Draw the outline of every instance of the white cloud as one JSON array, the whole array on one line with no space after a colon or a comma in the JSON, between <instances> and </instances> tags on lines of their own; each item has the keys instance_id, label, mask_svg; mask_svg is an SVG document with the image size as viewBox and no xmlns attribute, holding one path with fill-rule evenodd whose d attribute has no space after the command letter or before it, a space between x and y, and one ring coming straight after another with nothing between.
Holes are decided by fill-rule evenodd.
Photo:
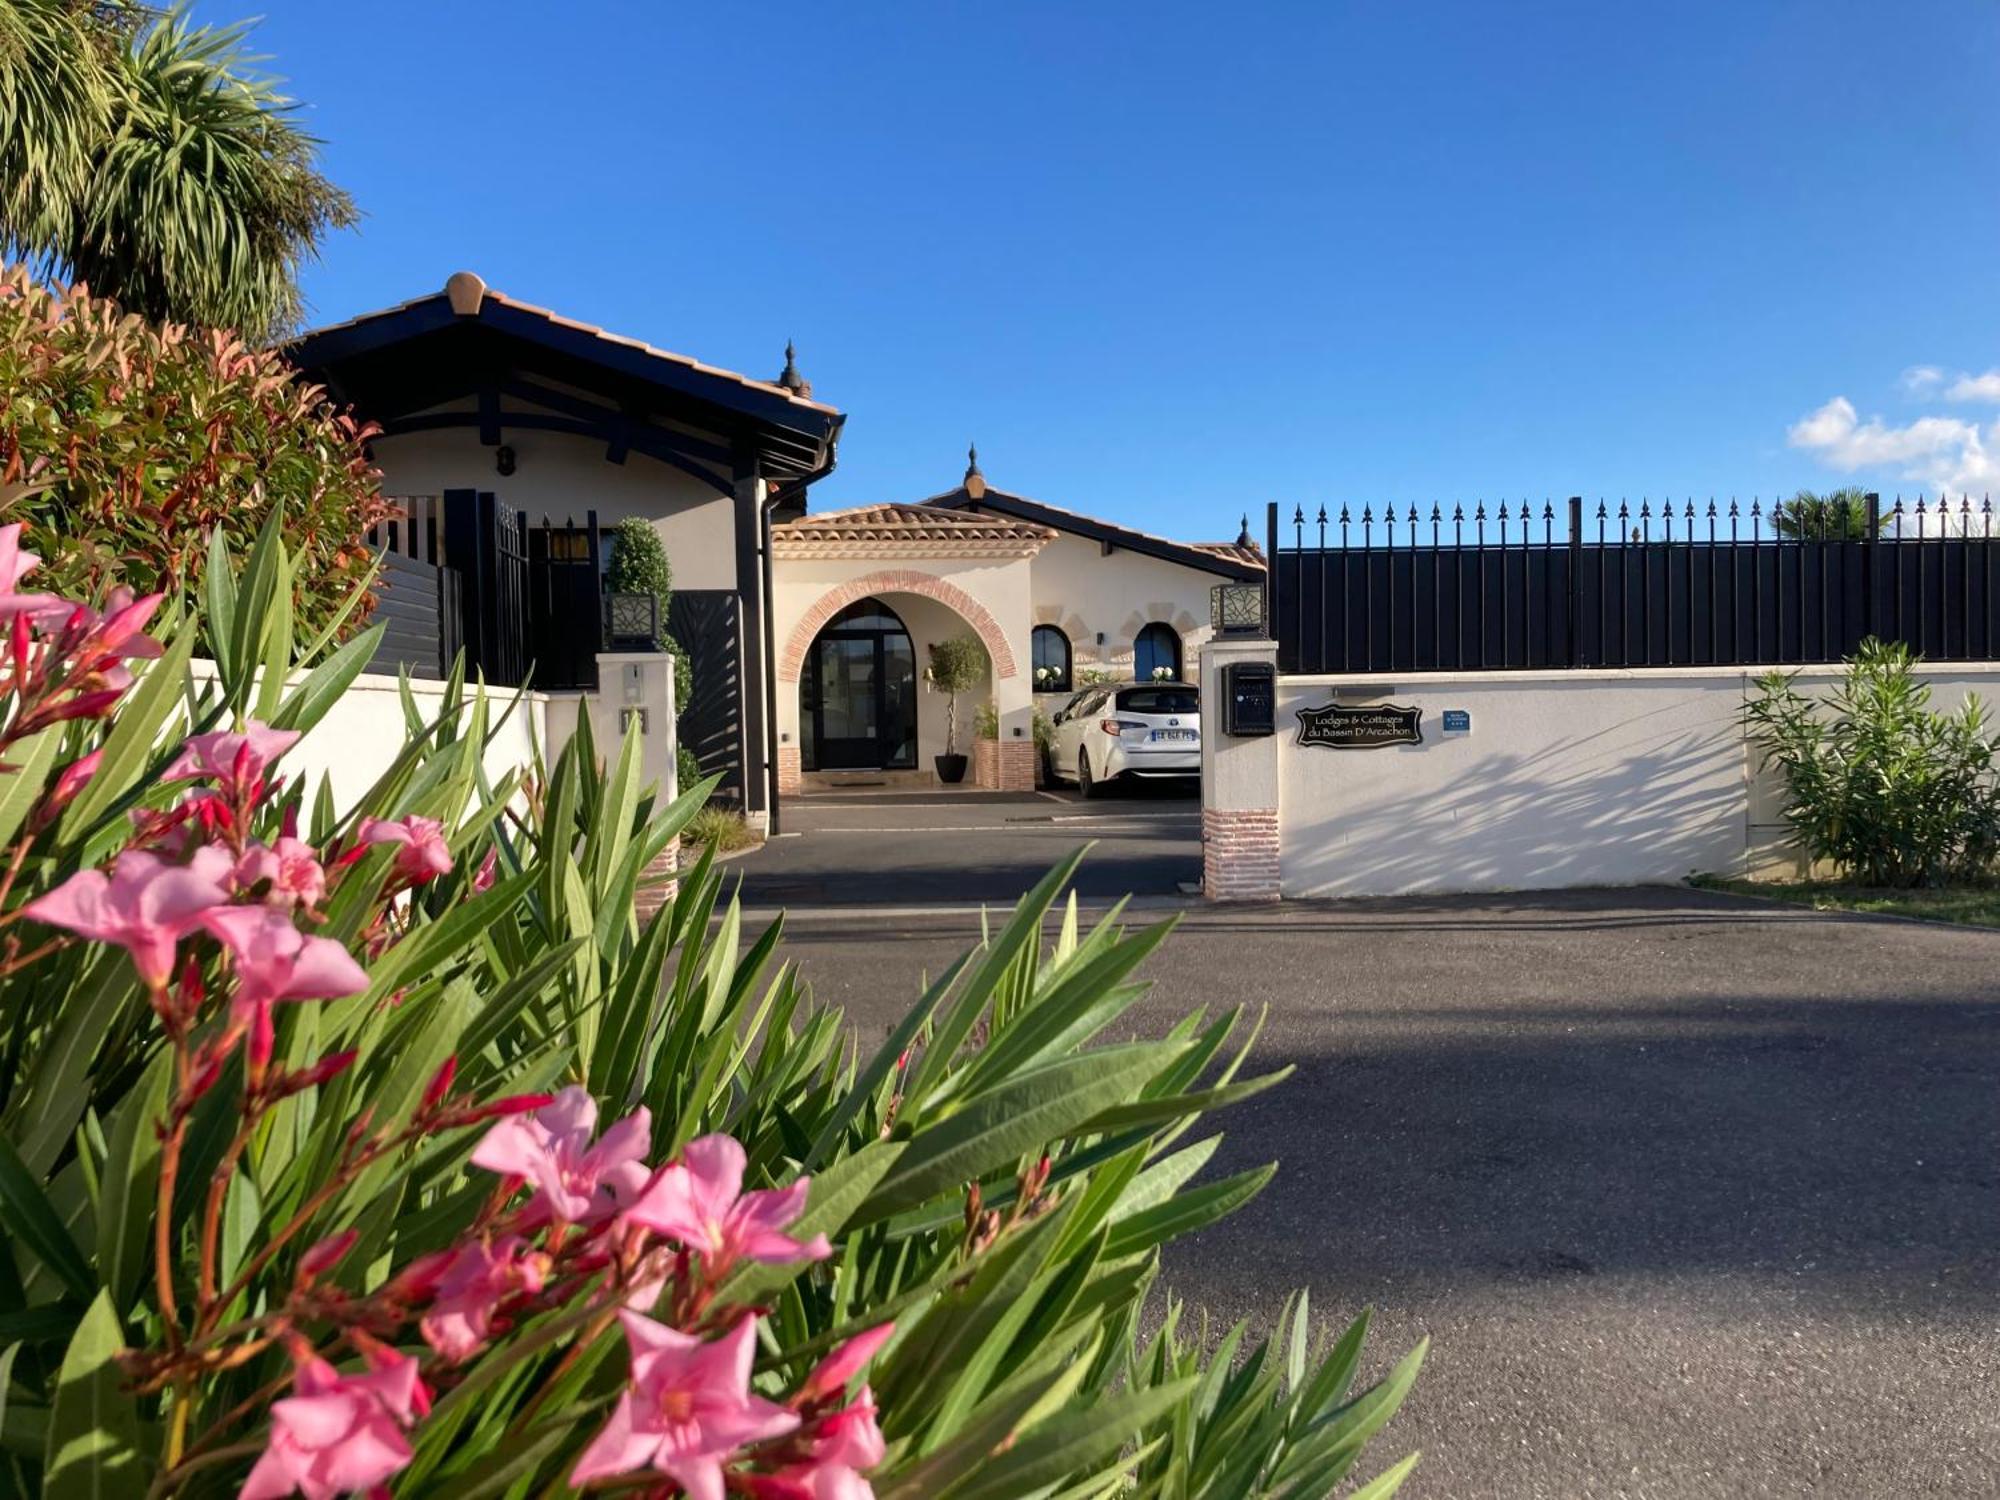
<instances>
[{"instance_id":1,"label":"white cloud","mask_svg":"<svg viewBox=\"0 0 2000 1500\"><path fill-rule=\"evenodd\" d=\"M1906 369L1899 380L1905 390L1914 394L1926 394L1945 382L1946 372L1939 367L1931 365L1917 365Z\"/></svg>"},{"instance_id":2,"label":"white cloud","mask_svg":"<svg viewBox=\"0 0 2000 1500\"><path fill-rule=\"evenodd\" d=\"M1992 369L1979 375L1961 373L1943 393L1946 400L1960 402L2000 403L2000 369Z\"/></svg>"},{"instance_id":3,"label":"white cloud","mask_svg":"<svg viewBox=\"0 0 2000 1500\"><path fill-rule=\"evenodd\" d=\"M1991 450L2000 450L2000 421L1982 432L1978 424L1955 417L1923 416L1903 425L1891 425L1876 415L1862 421L1852 401L1837 395L1788 429L1788 442L1836 471L1887 470L1932 489L1956 493L2000 488L2000 462ZM1996 372L1996 392L2000 392L2000 372Z\"/></svg>"}]
</instances>

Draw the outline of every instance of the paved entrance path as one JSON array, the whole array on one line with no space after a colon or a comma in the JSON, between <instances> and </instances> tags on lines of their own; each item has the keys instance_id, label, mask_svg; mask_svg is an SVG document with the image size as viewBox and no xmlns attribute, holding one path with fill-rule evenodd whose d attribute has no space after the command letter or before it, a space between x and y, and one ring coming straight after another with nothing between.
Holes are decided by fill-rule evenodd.
<instances>
[{"instance_id":1,"label":"paved entrance path","mask_svg":"<svg viewBox=\"0 0 2000 1500\"><path fill-rule=\"evenodd\" d=\"M2000 1495L2000 934L1809 913L1685 891L1388 901L1191 915L1149 966L1158 987L1139 1025L1156 1030L1193 1005L1270 1004L1259 1061L1299 1069L1288 1084L1220 1117L1228 1137L1214 1171L1280 1159L1279 1178L1251 1208L1173 1255L1166 1281L1217 1319L1273 1319L1287 1287L1308 1284L1322 1317L1376 1305L1375 1369L1427 1332L1434 1352L1410 1405L1376 1451L1379 1460L1421 1446L1427 1457L1405 1494L1435 1500L1500 1498ZM876 1039L971 934L963 919L869 920L859 914L796 923L786 943L822 996L848 1006L866 1041Z\"/></svg>"},{"instance_id":2,"label":"paved entrance path","mask_svg":"<svg viewBox=\"0 0 2000 1500\"><path fill-rule=\"evenodd\" d=\"M1079 879L1082 894L1107 899L1126 894L1179 899L1200 878L1200 802L1195 789L1142 786L1085 802L1072 791L1014 793L950 790L837 792L787 800L781 808L782 835L727 867L744 878L743 901L752 908L816 909L821 907L926 908L1012 902L1079 842L1097 841Z\"/></svg>"}]
</instances>

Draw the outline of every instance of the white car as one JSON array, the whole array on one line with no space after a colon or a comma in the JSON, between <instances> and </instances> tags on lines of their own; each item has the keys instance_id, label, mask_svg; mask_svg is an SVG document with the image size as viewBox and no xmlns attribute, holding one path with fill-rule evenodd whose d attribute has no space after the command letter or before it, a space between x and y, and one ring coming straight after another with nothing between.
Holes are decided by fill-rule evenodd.
<instances>
[{"instance_id":1,"label":"white car","mask_svg":"<svg viewBox=\"0 0 2000 1500\"><path fill-rule=\"evenodd\" d=\"M1127 682L1099 685L1076 694L1055 717L1049 768L1058 779L1074 782L1084 798L1095 796L1105 786L1122 778L1198 778L1200 773L1200 704L1198 687L1184 682Z\"/></svg>"}]
</instances>

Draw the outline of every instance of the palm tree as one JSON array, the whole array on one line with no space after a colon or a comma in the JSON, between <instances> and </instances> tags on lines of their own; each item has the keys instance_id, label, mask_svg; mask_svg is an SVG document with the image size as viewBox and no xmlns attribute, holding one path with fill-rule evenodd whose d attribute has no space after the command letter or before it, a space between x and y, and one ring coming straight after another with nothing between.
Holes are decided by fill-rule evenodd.
<instances>
[{"instance_id":1,"label":"palm tree","mask_svg":"<svg viewBox=\"0 0 2000 1500\"><path fill-rule=\"evenodd\" d=\"M46 273L80 281L150 319L237 329L267 339L295 325L301 310L296 272L329 232L355 223L353 202L314 169L317 141L294 124L295 105L252 68L244 27L193 27L175 10L135 25L131 6L64 0L0 0L0 171L9 187L0 207L0 238ZM65 82L52 85L39 69L66 68Z\"/></svg>"},{"instance_id":2,"label":"palm tree","mask_svg":"<svg viewBox=\"0 0 2000 1500\"><path fill-rule=\"evenodd\" d=\"M1820 494L1801 489L1789 500L1774 506L1771 515L1772 524L1780 536L1801 540L1862 540L1870 530L1867 492L1855 486ZM1876 528L1879 532L1883 518L1877 516Z\"/></svg>"}]
</instances>

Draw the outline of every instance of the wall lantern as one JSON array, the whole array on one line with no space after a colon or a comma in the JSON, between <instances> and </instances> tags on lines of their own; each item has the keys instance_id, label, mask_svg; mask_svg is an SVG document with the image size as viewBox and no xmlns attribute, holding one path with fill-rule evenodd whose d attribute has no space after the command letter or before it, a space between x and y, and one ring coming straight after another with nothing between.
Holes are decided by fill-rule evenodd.
<instances>
[{"instance_id":1,"label":"wall lantern","mask_svg":"<svg viewBox=\"0 0 2000 1500\"><path fill-rule=\"evenodd\" d=\"M496 470L502 477L514 475L516 469L516 454L512 446L503 444L495 450Z\"/></svg>"},{"instance_id":2,"label":"wall lantern","mask_svg":"<svg viewBox=\"0 0 2000 1500\"><path fill-rule=\"evenodd\" d=\"M1242 636L1263 634L1265 627L1264 586L1256 582L1221 583L1211 588L1211 625L1218 634Z\"/></svg>"}]
</instances>

